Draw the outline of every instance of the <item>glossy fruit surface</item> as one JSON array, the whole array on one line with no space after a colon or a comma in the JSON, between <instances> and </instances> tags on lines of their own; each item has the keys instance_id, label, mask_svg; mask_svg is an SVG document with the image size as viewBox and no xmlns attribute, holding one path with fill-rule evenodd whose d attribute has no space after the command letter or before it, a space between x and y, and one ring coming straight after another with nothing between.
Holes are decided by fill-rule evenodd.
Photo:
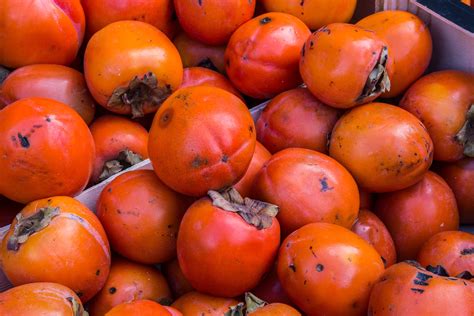
<instances>
[{"instance_id":1,"label":"glossy fruit surface","mask_svg":"<svg viewBox=\"0 0 474 316\"><path fill-rule=\"evenodd\" d=\"M301 20L288 14L273 12L261 15L252 19L241 26L234 32L227 46L225 54L226 72L234 86L243 93L254 98L261 99L269 98L289 89L297 87L302 82L298 69L301 47L311 33Z\"/></svg>"},{"instance_id":2,"label":"glossy fruit surface","mask_svg":"<svg viewBox=\"0 0 474 316\"><path fill-rule=\"evenodd\" d=\"M239 92L235 89L227 78L221 74L216 71L207 68L201 67L191 67L187 68L184 68L183 79L182 83L180 88L196 86L211 86L223 89L233 94L242 99L242 97Z\"/></svg>"},{"instance_id":3,"label":"glossy fruit surface","mask_svg":"<svg viewBox=\"0 0 474 316\"><path fill-rule=\"evenodd\" d=\"M410 12L398 10L386 10L368 16L359 21L356 25L376 32L388 45L391 56L394 61L394 71L390 79L391 83L390 91L382 94L382 97L389 98L394 97L405 91L410 85L424 73L430 63L432 52L432 41L430 32L428 28L420 18Z\"/></svg>"},{"instance_id":4,"label":"glossy fruit surface","mask_svg":"<svg viewBox=\"0 0 474 316\"><path fill-rule=\"evenodd\" d=\"M54 282L67 286L74 291L83 302L87 302L91 298L103 287L109 274L110 262L110 255L109 244L104 229L96 216L83 204L72 198L59 196L35 201L27 205L15 219L2 242L0 253L3 271L13 285L20 285L35 282ZM87 255L77 249L87 249ZM44 269L45 265L49 269Z\"/></svg>"},{"instance_id":5,"label":"glossy fruit surface","mask_svg":"<svg viewBox=\"0 0 474 316\"><path fill-rule=\"evenodd\" d=\"M224 298L216 297L204 294L197 292L190 292L178 298L171 306L179 310L183 315L190 316L221 316L228 311L230 307L238 304L237 300L230 298Z\"/></svg>"},{"instance_id":6,"label":"glossy fruit surface","mask_svg":"<svg viewBox=\"0 0 474 316\"><path fill-rule=\"evenodd\" d=\"M15 102L0 111L0 193L13 200L23 203L55 195L66 195L73 196L81 192L85 187L91 174L95 155L95 146L89 129L82 118L75 111L65 104L50 99L34 98L27 98Z\"/></svg>"},{"instance_id":7,"label":"glossy fruit surface","mask_svg":"<svg viewBox=\"0 0 474 316\"><path fill-rule=\"evenodd\" d=\"M151 128L149 137L148 150L155 172L162 181L176 191L185 194L198 197L204 195L209 189L218 190L231 186L242 178L248 168L254 152L256 139L254 122L245 104L238 98L229 92L215 87L198 86L180 89L168 98L160 108L156 115Z\"/></svg>"},{"instance_id":8,"label":"glossy fruit surface","mask_svg":"<svg viewBox=\"0 0 474 316\"><path fill-rule=\"evenodd\" d=\"M0 15L2 19L0 26L0 40L2 44L0 50L0 64L7 67L17 68L25 65L47 63L67 65L74 60L83 40L85 24L84 12L79 0L36 0L28 1L4 0L0 9Z\"/></svg>"},{"instance_id":9,"label":"glossy fruit surface","mask_svg":"<svg viewBox=\"0 0 474 316\"><path fill-rule=\"evenodd\" d=\"M112 248L121 255L131 260L147 264L161 263L173 259L176 254L176 240L180 221L189 203L184 197L173 191L157 178L152 170L135 170L120 175L111 182L103 189L97 204L97 214L102 223L109 237Z\"/></svg>"},{"instance_id":10,"label":"glossy fruit surface","mask_svg":"<svg viewBox=\"0 0 474 316\"><path fill-rule=\"evenodd\" d=\"M422 245L431 237L441 231L453 230L457 230L459 225L459 217L455 198L452 191L444 180L433 172L428 172L421 181L410 187L399 191L381 194L377 198L374 209L375 214L382 220L390 232L395 244L399 260L415 259Z\"/></svg>"},{"instance_id":11,"label":"glossy fruit surface","mask_svg":"<svg viewBox=\"0 0 474 316\"><path fill-rule=\"evenodd\" d=\"M161 305L153 301L149 300L138 300L130 302L124 303L116 306L108 312L105 316L171 316L171 313Z\"/></svg>"},{"instance_id":12,"label":"glossy fruit surface","mask_svg":"<svg viewBox=\"0 0 474 316\"><path fill-rule=\"evenodd\" d=\"M384 92L390 90L390 78L393 72L393 60L386 43L373 32L351 24L341 23L333 23L319 29L310 36L306 41L301 52L301 58L299 64L300 73L309 90L321 101L331 106L339 108L349 108L373 101Z\"/></svg>"},{"instance_id":13,"label":"glossy fruit surface","mask_svg":"<svg viewBox=\"0 0 474 316\"><path fill-rule=\"evenodd\" d=\"M322 223L313 223L302 227L291 234L284 240L280 249L278 261L278 275L283 287L292 301L303 311L309 315L361 315L366 313L370 294L372 288L384 271L384 265L377 251L363 239L347 229L334 224Z\"/></svg>"},{"instance_id":14,"label":"glossy fruit surface","mask_svg":"<svg viewBox=\"0 0 474 316\"><path fill-rule=\"evenodd\" d=\"M315 151L299 148L288 148L277 153L265 164L257 176L255 184L255 195L260 199L279 206L279 212L277 217L282 227L283 234L287 235L306 224L317 222L326 222L340 225L349 228L353 225L359 210L359 196L357 186L349 172L336 161L330 157Z\"/></svg>"},{"instance_id":15,"label":"glossy fruit surface","mask_svg":"<svg viewBox=\"0 0 474 316\"><path fill-rule=\"evenodd\" d=\"M427 131L421 122L414 116L408 112L395 106L383 103L371 103L356 108L348 112L336 123L331 136L329 152L331 157L337 160L349 170L360 186L372 192L383 192L399 190L412 185L421 180L431 165L433 157L433 143Z\"/></svg>"},{"instance_id":16,"label":"glossy fruit surface","mask_svg":"<svg viewBox=\"0 0 474 316\"><path fill-rule=\"evenodd\" d=\"M50 98L68 105L75 110L84 120L89 125L93 119L95 112L94 100L88 91L83 75L75 69L59 65L47 64L39 64L21 67L12 72L1 85L0 94L0 108L20 99L33 97Z\"/></svg>"}]
</instances>

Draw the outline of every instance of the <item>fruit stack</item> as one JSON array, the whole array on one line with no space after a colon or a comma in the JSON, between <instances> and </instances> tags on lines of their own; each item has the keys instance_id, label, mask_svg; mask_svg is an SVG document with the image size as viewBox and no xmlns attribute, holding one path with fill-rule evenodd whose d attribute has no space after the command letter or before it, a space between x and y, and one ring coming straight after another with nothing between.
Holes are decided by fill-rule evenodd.
<instances>
[{"instance_id":1,"label":"fruit stack","mask_svg":"<svg viewBox=\"0 0 474 316\"><path fill-rule=\"evenodd\" d=\"M51 315L95 316L140 315L184 316L222 315L474 315L474 234L458 230L461 225L474 225L474 74L462 69L427 70L434 50L429 28L417 16L405 11L384 11L353 21L356 0L147 0L0 0L0 219L5 231L0 247L0 267L13 288L0 293L0 315L22 316Z\"/></svg>"}]
</instances>

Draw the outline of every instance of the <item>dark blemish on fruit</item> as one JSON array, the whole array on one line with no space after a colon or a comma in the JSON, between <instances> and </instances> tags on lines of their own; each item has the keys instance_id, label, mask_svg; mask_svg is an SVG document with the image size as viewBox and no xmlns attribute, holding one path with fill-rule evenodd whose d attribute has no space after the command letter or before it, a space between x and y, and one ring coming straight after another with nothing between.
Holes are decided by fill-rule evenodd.
<instances>
[{"instance_id":1,"label":"dark blemish on fruit","mask_svg":"<svg viewBox=\"0 0 474 316\"><path fill-rule=\"evenodd\" d=\"M290 247L290 243L287 243L286 246L288 249Z\"/></svg>"},{"instance_id":2,"label":"dark blemish on fruit","mask_svg":"<svg viewBox=\"0 0 474 316\"><path fill-rule=\"evenodd\" d=\"M470 271L465 270L467 271L464 271L458 274L456 277L462 279L466 280L470 280L474 278L474 277L470 272Z\"/></svg>"},{"instance_id":3,"label":"dark blemish on fruit","mask_svg":"<svg viewBox=\"0 0 474 316\"><path fill-rule=\"evenodd\" d=\"M109 293L112 294L116 293L117 289L115 287L111 287L110 289L109 287Z\"/></svg>"},{"instance_id":4,"label":"dark blemish on fruit","mask_svg":"<svg viewBox=\"0 0 474 316\"><path fill-rule=\"evenodd\" d=\"M171 109L168 109L162 114L160 118L159 125L161 127L165 127L171 122L173 115L174 110L170 108Z\"/></svg>"},{"instance_id":5,"label":"dark blemish on fruit","mask_svg":"<svg viewBox=\"0 0 474 316\"><path fill-rule=\"evenodd\" d=\"M307 280L304 280L304 285L308 284L307 283Z\"/></svg>"},{"instance_id":6,"label":"dark blemish on fruit","mask_svg":"<svg viewBox=\"0 0 474 316\"><path fill-rule=\"evenodd\" d=\"M461 251L461 255L469 255L474 254L474 247L472 248L468 248L464 249Z\"/></svg>"},{"instance_id":7,"label":"dark blemish on fruit","mask_svg":"<svg viewBox=\"0 0 474 316\"><path fill-rule=\"evenodd\" d=\"M338 221L339 219L339 214L335 214L335 220Z\"/></svg>"},{"instance_id":8,"label":"dark blemish on fruit","mask_svg":"<svg viewBox=\"0 0 474 316\"><path fill-rule=\"evenodd\" d=\"M51 118L48 116L47 115L45 119L47 122L51 122Z\"/></svg>"},{"instance_id":9,"label":"dark blemish on fruit","mask_svg":"<svg viewBox=\"0 0 474 316\"><path fill-rule=\"evenodd\" d=\"M167 225L167 228L172 228L172 224L168 224L170 225Z\"/></svg>"},{"instance_id":10,"label":"dark blemish on fruit","mask_svg":"<svg viewBox=\"0 0 474 316\"><path fill-rule=\"evenodd\" d=\"M293 263L289 265L289 268L294 272L296 272L296 267Z\"/></svg>"},{"instance_id":11,"label":"dark blemish on fruit","mask_svg":"<svg viewBox=\"0 0 474 316\"><path fill-rule=\"evenodd\" d=\"M249 128L249 130L252 134L254 131L254 127L250 125ZM267 124L267 123L266 122L266 124Z\"/></svg>"},{"instance_id":12,"label":"dark blemish on fruit","mask_svg":"<svg viewBox=\"0 0 474 316\"><path fill-rule=\"evenodd\" d=\"M202 166L202 165L206 165L208 164L208 160L204 158L199 157L201 156L196 156L192 162L192 164L191 164L193 168L198 168Z\"/></svg>"},{"instance_id":13,"label":"dark blemish on fruit","mask_svg":"<svg viewBox=\"0 0 474 316\"><path fill-rule=\"evenodd\" d=\"M258 22L262 25L267 24L273 20L269 17L265 17L263 18Z\"/></svg>"},{"instance_id":14,"label":"dark blemish on fruit","mask_svg":"<svg viewBox=\"0 0 474 316\"><path fill-rule=\"evenodd\" d=\"M429 285L427 281L431 278L433 277L429 275L422 272L417 272L417 274L413 282L416 285L427 286Z\"/></svg>"},{"instance_id":15,"label":"dark blemish on fruit","mask_svg":"<svg viewBox=\"0 0 474 316\"><path fill-rule=\"evenodd\" d=\"M352 305L352 308L357 309L359 304L356 300Z\"/></svg>"},{"instance_id":16,"label":"dark blemish on fruit","mask_svg":"<svg viewBox=\"0 0 474 316\"><path fill-rule=\"evenodd\" d=\"M19 141L20 139L21 146L24 148L29 148L30 146L29 140L28 140L27 136L24 136L20 133L17 134Z\"/></svg>"},{"instance_id":17,"label":"dark blemish on fruit","mask_svg":"<svg viewBox=\"0 0 474 316\"><path fill-rule=\"evenodd\" d=\"M383 260L384 265L388 264L387 263L386 259L382 256L381 257L382 262Z\"/></svg>"},{"instance_id":18,"label":"dark blemish on fruit","mask_svg":"<svg viewBox=\"0 0 474 316\"><path fill-rule=\"evenodd\" d=\"M79 291L80 292L76 292L76 294L79 298L83 296L83 293Z\"/></svg>"},{"instance_id":19,"label":"dark blemish on fruit","mask_svg":"<svg viewBox=\"0 0 474 316\"><path fill-rule=\"evenodd\" d=\"M229 159L229 157L225 154L224 154L221 159L222 162L227 163Z\"/></svg>"},{"instance_id":20,"label":"dark blemish on fruit","mask_svg":"<svg viewBox=\"0 0 474 316\"><path fill-rule=\"evenodd\" d=\"M96 275L99 276L100 274L100 269L96 271Z\"/></svg>"},{"instance_id":21,"label":"dark blemish on fruit","mask_svg":"<svg viewBox=\"0 0 474 316\"><path fill-rule=\"evenodd\" d=\"M44 125L38 124L37 124L33 125L34 130L35 129L38 129L42 127Z\"/></svg>"},{"instance_id":22,"label":"dark blemish on fruit","mask_svg":"<svg viewBox=\"0 0 474 316\"><path fill-rule=\"evenodd\" d=\"M247 55L243 55L242 58L242 60L246 61L248 59Z\"/></svg>"},{"instance_id":23,"label":"dark blemish on fruit","mask_svg":"<svg viewBox=\"0 0 474 316\"><path fill-rule=\"evenodd\" d=\"M317 264L316 267L316 271L321 272L324 270L324 266L321 264Z\"/></svg>"},{"instance_id":24,"label":"dark blemish on fruit","mask_svg":"<svg viewBox=\"0 0 474 316\"><path fill-rule=\"evenodd\" d=\"M334 81L330 81L329 85L331 88L334 84Z\"/></svg>"},{"instance_id":25,"label":"dark blemish on fruit","mask_svg":"<svg viewBox=\"0 0 474 316\"><path fill-rule=\"evenodd\" d=\"M429 264L426 268L426 270L437 275L441 276L448 277L449 275L444 267L440 265L438 265L434 267L430 265Z\"/></svg>"},{"instance_id":26,"label":"dark blemish on fruit","mask_svg":"<svg viewBox=\"0 0 474 316\"><path fill-rule=\"evenodd\" d=\"M202 0L198 0L199 7L200 6L202 6Z\"/></svg>"},{"instance_id":27,"label":"dark blemish on fruit","mask_svg":"<svg viewBox=\"0 0 474 316\"><path fill-rule=\"evenodd\" d=\"M312 246L310 246L309 249L314 257L317 258L317 256L314 251Z\"/></svg>"},{"instance_id":28,"label":"dark blemish on fruit","mask_svg":"<svg viewBox=\"0 0 474 316\"><path fill-rule=\"evenodd\" d=\"M307 45L303 45L301 53L301 56L304 57L305 55L305 46Z\"/></svg>"},{"instance_id":29,"label":"dark blemish on fruit","mask_svg":"<svg viewBox=\"0 0 474 316\"><path fill-rule=\"evenodd\" d=\"M319 181L321 185L320 193L321 192L326 192L335 188L331 187L330 187L327 181L328 180L327 177L323 177L325 178L319 179Z\"/></svg>"},{"instance_id":30,"label":"dark blemish on fruit","mask_svg":"<svg viewBox=\"0 0 474 316\"><path fill-rule=\"evenodd\" d=\"M314 42L312 41L310 41L310 49L313 49L314 47Z\"/></svg>"},{"instance_id":31,"label":"dark blemish on fruit","mask_svg":"<svg viewBox=\"0 0 474 316\"><path fill-rule=\"evenodd\" d=\"M112 188L108 188L107 192L108 191L110 194L112 192Z\"/></svg>"},{"instance_id":32,"label":"dark blemish on fruit","mask_svg":"<svg viewBox=\"0 0 474 316\"><path fill-rule=\"evenodd\" d=\"M301 0L300 5L301 6L303 6L305 1L306 0Z\"/></svg>"},{"instance_id":33,"label":"dark blemish on fruit","mask_svg":"<svg viewBox=\"0 0 474 316\"><path fill-rule=\"evenodd\" d=\"M416 293L420 293L420 294L424 293L424 290L423 289L411 288L410 290Z\"/></svg>"}]
</instances>

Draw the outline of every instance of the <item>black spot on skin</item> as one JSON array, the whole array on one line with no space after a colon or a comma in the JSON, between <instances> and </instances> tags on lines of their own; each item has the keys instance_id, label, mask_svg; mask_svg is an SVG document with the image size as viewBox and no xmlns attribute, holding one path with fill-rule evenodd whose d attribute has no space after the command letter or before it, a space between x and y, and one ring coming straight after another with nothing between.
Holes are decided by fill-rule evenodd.
<instances>
[{"instance_id":1,"label":"black spot on skin","mask_svg":"<svg viewBox=\"0 0 474 316\"><path fill-rule=\"evenodd\" d=\"M200 156L196 156L192 162L192 167L195 168L199 168L204 165L206 165L208 164L208 160L205 158L201 158Z\"/></svg>"},{"instance_id":2,"label":"black spot on skin","mask_svg":"<svg viewBox=\"0 0 474 316\"><path fill-rule=\"evenodd\" d=\"M301 56L304 57L305 55L305 46L307 45L303 45L301 52Z\"/></svg>"},{"instance_id":3,"label":"black spot on skin","mask_svg":"<svg viewBox=\"0 0 474 316\"><path fill-rule=\"evenodd\" d=\"M17 134L19 141L20 139L21 146L24 148L29 148L30 146L29 140L28 140L27 136L24 136L20 133Z\"/></svg>"},{"instance_id":4,"label":"black spot on skin","mask_svg":"<svg viewBox=\"0 0 474 316\"><path fill-rule=\"evenodd\" d=\"M333 187L330 187L327 181L327 177L323 177L325 178L319 179L321 186L320 192L326 192L333 189Z\"/></svg>"},{"instance_id":5,"label":"black spot on skin","mask_svg":"<svg viewBox=\"0 0 474 316\"><path fill-rule=\"evenodd\" d=\"M310 41L310 49L313 49L314 47L314 42L312 41Z\"/></svg>"},{"instance_id":6,"label":"black spot on skin","mask_svg":"<svg viewBox=\"0 0 474 316\"><path fill-rule=\"evenodd\" d=\"M110 193L112 192L112 188L110 186L107 191Z\"/></svg>"},{"instance_id":7,"label":"black spot on skin","mask_svg":"<svg viewBox=\"0 0 474 316\"><path fill-rule=\"evenodd\" d=\"M38 129L42 127L44 125L38 124L37 124L33 125L34 130L35 129Z\"/></svg>"},{"instance_id":8,"label":"black spot on skin","mask_svg":"<svg viewBox=\"0 0 474 316\"><path fill-rule=\"evenodd\" d=\"M252 133L254 132L254 127L250 125L249 128L249 132Z\"/></svg>"},{"instance_id":9,"label":"black spot on skin","mask_svg":"<svg viewBox=\"0 0 474 316\"><path fill-rule=\"evenodd\" d=\"M357 308L358 308L359 303L356 301L352 304L352 308L356 309Z\"/></svg>"},{"instance_id":10,"label":"black spot on skin","mask_svg":"<svg viewBox=\"0 0 474 316\"><path fill-rule=\"evenodd\" d=\"M471 271L464 271L462 272L455 277L463 279L467 280L470 280L474 278L474 276L469 272Z\"/></svg>"},{"instance_id":11,"label":"black spot on skin","mask_svg":"<svg viewBox=\"0 0 474 316\"><path fill-rule=\"evenodd\" d=\"M464 249L461 251L461 255L469 255L474 254L474 247L472 248L468 248Z\"/></svg>"},{"instance_id":12,"label":"black spot on skin","mask_svg":"<svg viewBox=\"0 0 474 316\"><path fill-rule=\"evenodd\" d=\"M263 25L267 24L273 20L269 17L265 17L263 18L258 22L262 25Z\"/></svg>"},{"instance_id":13,"label":"black spot on skin","mask_svg":"<svg viewBox=\"0 0 474 316\"><path fill-rule=\"evenodd\" d=\"M308 284L307 283L307 280L304 280L304 285Z\"/></svg>"},{"instance_id":14,"label":"black spot on skin","mask_svg":"<svg viewBox=\"0 0 474 316\"><path fill-rule=\"evenodd\" d=\"M293 263L289 265L289 268L294 272L296 272L296 267Z\"/></svg>"},{"instance_id":15,"label":"black spot on skin","mask_svg":"<svg viewBox=\"0 0 474 316\"><path fill-rule=\"evenodd\" d=\"M47 115L45 119L47 122L51 122L51 118L48 116Z\"/></svg>"},{"instance_id":16,"label":"black spot on skin","mask_svg":"<svg viewBox=\"0 0 474 316\"><path fill-rule=\"evenodd\" d=\"M112 294L116 293L117 289L115 287L111 287L110 289L109 287L109 293Z\"/></svg>"},{"instance_id":17,"label":"black spot on skin","mask_svg":"<svg viewBox=\"0 0 474 316\"><path fill-rule=\"evenodd\" d=\"M100 276L100 270L99 268L96 272L97 277L99 274Z\"/></svg>"},{"instance_id":18,"label":"black spot on skin","mask_svg":"<svg viewBox=\"0 0 474 316\"><path fill-rule=\"evenodd\" d=\"M200 6L202 6L202 0L198 0L199 7Z\"/></svg>"},{"instance_id":19,"label":"black spot on skin","mask_svg":"<svg viewBox=\"0 0 474 316\"><path fill-rule=\"evenodd\" d=\"M316 271L321 272L324 270L324 266L321 264L317 264L316 267Z\"/></svg>"},{"instance_id":20,"label":"black spot on skin","mask_svg":"<svg viewBox=\"0 0 474 316\"><path fill-rule=\"evenodd\" d=\"M410 290L416 293L420 293L420 294L424 293L424 290L423 289L411 288Z\"/></svg>"},{"instance_id":21,"label":"black spot on skin","mask_svg":"<svg viewBox=\"0 0 474 316\"><path fill-rule=\"evenodd\" d=\"M170 224L166 226L168 227L166 228L172 228L172 225Z\"/></svg>"},{"instance_id":22,"label":"black spot on skin","mask_svg":"<svg viewBox=\"0 0 474 316\"><path fill-rule=\"evenodd\" d=\"M440 276L448 277L449 275L446 270L445 268L440 265L438 265L435 267L429 265L425 268L430 272L436 274Z\"/></svg>"},{"instance_id":23,"label":"black spot on skin","mask_svg":"<svg viewBox=\"0 0 474 316\"><path fill-rule=\"evenodd\" d=\"M312 246L310 246L309 249L314 257L317 258L317 256L314 251Z\"/></svg>"},{"instance_id":24,"label":"black spot on skin","mask_svg":"<svg viewBox=\"0 0 474 316\"><path fill-rule=\"evenodd\" d=\"M429 275L422 272L417 272L417 274L413 282L416 285L427 286L429 285L427 281L433 277Z\"/></svg>"},{"instance_id":25,"label":"black spot on skin","mask_svg":"<svg viewBox=\"0 0 474 316\"><path fill-rule=\"evenodd\" d=\"M222 162L227 163L229 159L229 157L225 154L224 154L221 159Z\"/></svg>"}]
</instances>

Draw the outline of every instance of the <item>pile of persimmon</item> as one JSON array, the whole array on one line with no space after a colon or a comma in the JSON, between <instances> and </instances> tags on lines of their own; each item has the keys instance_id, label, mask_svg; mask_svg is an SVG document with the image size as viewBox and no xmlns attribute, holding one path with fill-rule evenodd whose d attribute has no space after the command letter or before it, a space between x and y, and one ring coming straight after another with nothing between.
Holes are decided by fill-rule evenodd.
<instances>
[{"instance_id":1,"label":"pile of persimmon","mask_svg":"<svg viewBox=\"0 0 474 316\"><path fill-rule=\"evenodd\" d=\"M0 246L0 267L12 288L0 293L0 315L148 316L258 315L472 315L474 311L474 234L458 230L462 225L474 225L474 74L458 68L427 73L433 49L430 31L420 18L406 11L385 11L369 15L352 25L357 0L225 0L38 0L32 1L2 0L0 35L0 225L5 227Z\"/></svg>"}]
</instances>

